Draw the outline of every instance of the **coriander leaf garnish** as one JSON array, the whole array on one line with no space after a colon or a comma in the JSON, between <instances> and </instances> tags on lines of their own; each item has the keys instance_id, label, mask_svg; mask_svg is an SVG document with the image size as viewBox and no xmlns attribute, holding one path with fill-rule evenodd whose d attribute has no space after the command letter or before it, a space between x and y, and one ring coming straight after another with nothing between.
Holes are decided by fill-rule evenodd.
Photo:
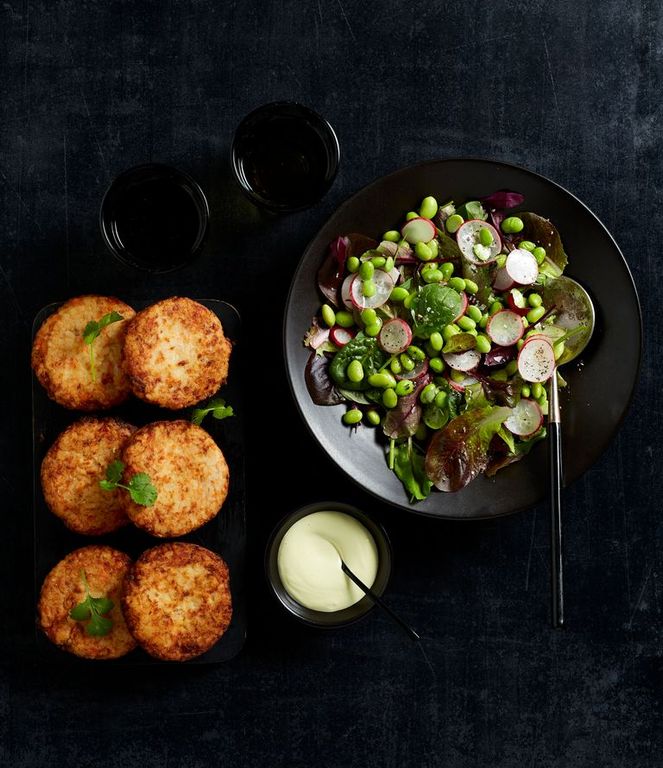
<instances>
[{"instance_id":1,"label":"coriander leaf garnish","mask_svg":"<svg viewBox=\"0 0 663 768\"><path fill-rule=\"evenodd\" d=\"M106 491L112 491L118 488L123 488L129 492L132 500L136 503L143 506L152 506L156 501L158 494L157 490L152 483L150 477L145 473L136 473L129 481L127 485L120 482L125 466L123 462L115 460L107 467L105 478L99 481L100 488Z\"/></svg>"},{"instance_id":2,"label":"coriander leaf garnish","mask_svg":"<svg viewBox=\"0 0 663 768\"><path fill-rule=\"evenodd\" d=\"M193 424L200 425L208 413L212 414L214 419L221 420L234 415L233 406L226 405L226 401L221 398L212 398L208 403L201 407L193 410L191 420Z\"/></svg>"},{"instance_id":3,"label":"coriander leaf garnish","mask_svg":"<svg viewBox=\"0 0 663 768\"><path fill-rule=\"evenodd\" d=\"M85 587L86 595L85 599L79 603L70 611L69 616L76 621L88 621L86 628L86 633L91 636L104 636L108 634L112 628L114 621L103 614L107 614L114 608L114 602L106 596L94 597L90 594L90 590L85 571L81 569L81 577Z\"/></svg>"},{"instance_id":4,"label":"coriander leaf garnish","mask_svg":"<svg viewBox=\"0 0 663 768\"><path fill-rule=\"evenodd\" d=\"M96 381L96 374L94 352L94 342L104 328L110 324L124 320L123 316L116 311L112 311L102 317L97 321L92 321L88 322L83 331L83 337L84 343L88 345L90 349L90 370L92 381Z\"/></svg>"}]
</instances>

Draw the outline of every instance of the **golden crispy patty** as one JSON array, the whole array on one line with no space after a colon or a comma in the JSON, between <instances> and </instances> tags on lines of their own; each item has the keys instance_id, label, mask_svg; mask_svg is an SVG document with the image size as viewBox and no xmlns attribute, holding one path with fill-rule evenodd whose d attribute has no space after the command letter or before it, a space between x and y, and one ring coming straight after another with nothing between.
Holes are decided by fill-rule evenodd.
<instances>
[{"instance_id":1,"label":"golden crispy patty","mask_svg":"<svg viewBox=\"0 0 663 768\"><path fill-rule=\"evenodd\" d=\"M64 650L81 657L93 659L108 659L120 657L132 650L136 644L128 630L122 613L121 602L123 583L131 565L131 560L126 554L108 546L93 545L76 550L65 557L48 574L42 586L38 607L39 623L48 638ZM115 604L107 616L114 622L110 631L106 636L97 637L87 634L86 627L88 622L76 621L69 616L70 610L87 597L83 573L89 585L91 596L96 597L107 596Z\"/></svg>"},{"instance_id":2,"label":"golden crispy patty","mask_svg":"<svg viewBox=\"0 0 663 768\"><path fill-rule=\"evenodd\" d=\"M179 420L152 423L136 431L125 446L121 456L125 466L123 483L127 484L136 473L146 473L159 494L153 506L142 506L133 502L128 493L124 497L125 510L132 523L158 537L172 537L184 535L212 519L218 512L226 498L229 484L229 470L223 454L215 442L205 430L187 421Z\"/></svg>"},{"instance_id":3,"label":"golden crispy patty","mask_svg":"<svg viewBox=\"0 0 663 768\"><path fill-rule=\"evenodd\" d=\"M56 440L47 452L41 467L41 483L46 502L51 511L62 520L69 529L84 535L100 535L114 531L129 522L124 509L123 495L127 492L120 489L108 492L100 488L99 481L104 478L106 469L111 462L119 458L124 445L135 430L133 426L114 418L96 418L86 417L69 426Z\"/></svg>"},{"instance_id":4,"label":"golden crispy patty","mask_svg":"<svg viewBox=\"0 0 663 768\"><path fill-rule=\"evenodd\" d=\"M123 351L123 363L134 394L145 401L171 409L181 409L194 404L215 393L227 379L231 346L216 315L204 306L190 299L173 297L159 302L139 312L129 325Z\"/></svg>"},{"instance_id":5,"label":"golden crispy patty","mask_svg":"<svg viewBox=\"0 0 663 768\"><path fill-rule=\"evenodd\" d=\"M139 644L151 655L160 659L181 661L195 657L207 651L225 632L231 620L232 608L228 567L220 557L209 550L194 544L177 542L163 544L147 551L137 560L126 578L122 602L127 624Z\"/></svg>"},{"instance_id":6,"label":"golden crispy patty","mask_svg":"<svg viewBox=\"0 0 663 768\"><path fill-rule=\"evenodd\" d=\"M74 298L66 302L53 314L46 319L37 332L32 346L32 366L38 379L51 398L66 408L88 411L109 408L126 400L130 393L129 381L121 365L122 348L128 322L135 314L134 310L122 301L111 297L88 295ZM106 326L94 342L95 374L93 379L90 357L90 346L84 342L83 332L88 322L98 320L112 311L117 311L126 319Z\"/></svg>"}]
</instances>

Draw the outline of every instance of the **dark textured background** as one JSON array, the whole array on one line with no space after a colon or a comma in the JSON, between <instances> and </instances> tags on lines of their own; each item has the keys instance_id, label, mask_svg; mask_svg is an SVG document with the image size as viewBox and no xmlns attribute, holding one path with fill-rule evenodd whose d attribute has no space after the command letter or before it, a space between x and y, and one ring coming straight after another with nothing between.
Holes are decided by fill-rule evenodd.
<instances>
[{"instance_id":1,"label":"dark textured background","mask_svg":"<svg viewBox=\"0 0 663 768\"><path fill-rule=\"evenodd\" d=\"M18 766L416 766L661 766L663 528L660 523L663 408L658 360L661 253L663 10L657 2L586 1L312 2L123 2L6 0L0 7L0 298L3 410L1 643L9 662L0 669L0 764ZM566 494L568 631L553 633L548 624L548 531L545 505L499 522L442 524L380 507L342 477L313 443L290 401L281 360L281 313L290 276L307 241L342 199L381 174L422 159L471 153L511 161L543 173L573 191L602 218L623 249L641 293L646 331L642 374L634 405L618 437L597 465ZM128 300L177 293L217 296L238 304L256 360L246 381L249 399L250 636L242 655L224 666L205 670L171 669L127 674L41 667L31 658L30 320L41 305L87 291L116 293ZM392 603L425 637L422 653L380 614L337 634L318 634L294 624L274 605L262 580L264 538L277 518L296 505L330 495L359 504L383 520L395 542L396 568L388 593ZM326 200L310 211L274 221L261 219L239 196L228 175L228 147L234 126L254 105L279 98L299 99L322 112L338 130L343 166ZM110 179L124 168L150 159L174 163L197 177L210 197L213 232L199 263L173 276L150 279L118 266L104 251L97 225L99 200Z\"/></svg>"}]
</instances>

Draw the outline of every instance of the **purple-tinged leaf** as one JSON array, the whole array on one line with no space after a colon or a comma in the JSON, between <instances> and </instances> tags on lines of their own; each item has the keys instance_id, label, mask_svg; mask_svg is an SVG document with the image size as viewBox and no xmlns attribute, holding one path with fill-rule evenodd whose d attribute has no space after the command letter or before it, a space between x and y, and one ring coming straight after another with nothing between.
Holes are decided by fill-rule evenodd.
<instances>
[{"instance_id":1,"label":"purple-tinged leaf","mask_svg":"<svg viewBox=\"0 0 663 768\"><path fill-rule=\"evenodd\" d=\"M325 355L316 355L314 351L309 357L305 370L305 381L312 400L316 405L336 405L345 401L342 395L337 391L336 386L330 376L329 372L330 358Z\"/></svg>"}]
</instances>

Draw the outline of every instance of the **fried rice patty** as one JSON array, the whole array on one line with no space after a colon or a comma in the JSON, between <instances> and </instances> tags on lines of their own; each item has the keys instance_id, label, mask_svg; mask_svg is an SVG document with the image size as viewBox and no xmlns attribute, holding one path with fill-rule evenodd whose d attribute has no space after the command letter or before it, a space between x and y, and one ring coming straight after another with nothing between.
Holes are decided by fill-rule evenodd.
<instances>
[{"instance_id":1,"label":"fried rice patty","mask_svg":"<svg viewBox=\"0 0 663 768\"><path fill-rule=\"evenodd\" d=\"M32 366L39 381L47 392L49 397L68 409L88 411L110 408L126 400L130 394L129 380L121 364L122 347L129 320L136 314L130 306L115 298L93 295L86 295L70 299L44 321L35 336L32 349ZM106 326L94 342L94 352L96 375L93 381L90 364L90 346L84 343L83 332L88 322L98 320L112 311L116 311L126 319Z\"/></svg>"},{"instance_id":2,"label":"fried rice patty","mask_svg":"<svg viewBox=\"0 0 663 768\"><path fill-rule=\"evenodd\" d=\"M58 563L47 576L42 586L38 606L39 625L49 639L65 651L84 658L95 659L109 659L121 657L137 645L126 625L121 606L123 583L131 565L131 560L126 554L108 546L92 545L75 550ZM82 575L84 571L92 597L108 596L115 604L107 616L114 622L110 631L106 636L97 637L86 634L86 622L76 621L69 616L70 610L87 597Z\"/></svg>"},{"instance_id":3,"label":"fried rice patty","mask_svg":"<svg viewBox=\"0 0 663 768\"><path fill-rule=\"evenodd\" d=\"M71 425L59 436L47 452L41 467L41 483L45 500L49 508L70 529L80 534L94 536L115 531L129 522L124 509L123 490L103 491L98 482L104 478L106 469L112 461L119 459L123 447L136 428L118 419L85 417Z\"/></svg>"},{"instance_id":4,"label":"fried rice patty","mask_svg":"<svg viewBox=\"0 0 663 768\"><path fill-rule=\"evenodd\" d=\"M134 637L147 653L159 659L181 661L195 657L209 650L228 628L232 615L232 606L228 567L222 558L209 550L194 544L177 542L159 545L143 553L131 569L125 581L122 604L127 623Z\"/></svg>"},{"instance_id":5,"label":"fried rice patty","mask_svg":"<svg viewBox=\"0 0 663 768\"><path fill-rule=\"evenodd\" d=\"M174 410L190 406L215 393L227 379L231 346L224 334L220 320L214 313L199 303L187 298L172 297L154 304L139 312L129 325L123 352L123 364L134 394L145 401Z\"/></svg>"},{"instance_id":6,"label":"fried rice patty","mask_svg":"<svg viewBox=\"0 0 663 768\"><path fill-rule=\"evenodd\" d=\"M203 525L216 515L226 499L229 485L229 470L223 453L208 433L200 427L184 420L153 422L136 431L126 444L122 453L122 460L125 464L124 483L128 483L136 473L146 473L159 494L153 506L142 506L132 501L128 493L123 498L126 514L135 525L158 537L173 537L183 535Z\"/></svg>"}]
</instances>

